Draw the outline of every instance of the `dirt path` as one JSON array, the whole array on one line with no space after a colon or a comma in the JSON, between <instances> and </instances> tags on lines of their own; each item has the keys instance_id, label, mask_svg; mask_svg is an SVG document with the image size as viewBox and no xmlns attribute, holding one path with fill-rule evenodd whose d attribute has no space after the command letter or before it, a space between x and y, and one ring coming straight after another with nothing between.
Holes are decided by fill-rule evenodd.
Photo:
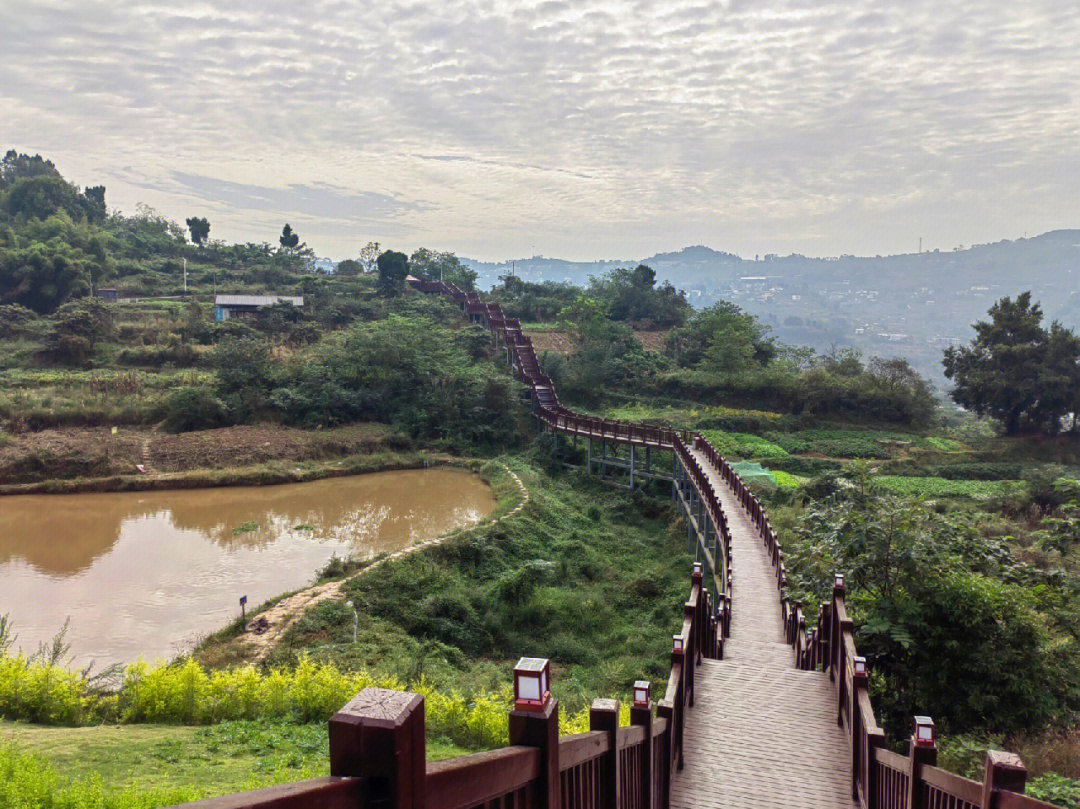
<instances>
[{"instance_id":1,"label":"dirt path","mask_svg":"<svg viewBox=\"0 0 1080 809\"><path fill-rule=\"evenodd\" d=\"M258 615L241 637L245 656L250 658L253 663L262 663L282 639L287 631L306 611L323 602L343 596L343 587L348 578L314 586L298 592L284 599ZM444 534L404 548L377 561L355 575L364 575L384 563L402 557L443 542L457 533L449 532ZM515 481L521 496L519 503L506 514L480 522L470 528L486 525L496 525L518 514L530 501L530 493L518 475L503 463L507 472ZM257 622L266 621L264 630L258 634L251 629Z\"/></svg>"}]
</instances>

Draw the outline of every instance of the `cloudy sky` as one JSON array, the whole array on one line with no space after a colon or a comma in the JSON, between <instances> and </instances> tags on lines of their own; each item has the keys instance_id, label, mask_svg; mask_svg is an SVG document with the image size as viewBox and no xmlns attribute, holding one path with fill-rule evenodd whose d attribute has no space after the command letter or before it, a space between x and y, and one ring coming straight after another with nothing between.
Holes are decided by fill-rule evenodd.
<instances>
[{"instance_id":1,"label":"cloudy sky","mask_svg":"<svg viewBox=\"0 0 1080 809\"><path fill-rule=\"evenodd\" d=\"M631 258L697 243L746 255L768 252L819 254L911 252L919 243L943 249L1080 225L1080 0L860 0L593 1L326 0L207 3L62 2L2 0L0 12L0 147L47 155L76 184L106 184L109 204L130 212L141 201L174 219L206 214L218 239L273 241L286 219L319 254L345 258L370 239L405 251L425 245L487 260L541 254L572 258Z\"/></svg>"}]
</instances>

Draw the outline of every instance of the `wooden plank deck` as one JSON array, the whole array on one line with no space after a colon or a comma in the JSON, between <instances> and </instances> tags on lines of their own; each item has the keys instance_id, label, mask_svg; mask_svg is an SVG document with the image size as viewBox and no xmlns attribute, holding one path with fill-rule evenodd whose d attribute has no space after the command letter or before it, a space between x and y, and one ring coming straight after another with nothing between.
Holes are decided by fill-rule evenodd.
<instances>
[{"instance_id":1,"label":"wooden plank deck","mask_svg":"<svg viewBox=\"0 0 1080 809\"><path fill-rule=\"evenodd\" d=\"M673 778L671 804L674 809L848 809L856 805L851 796L851 762L846 736L836 723L836 697L826 674L795 669L793 650L785 643L773 568L757 533L729 489L702 453L692 450L709 474L727 516L732 538L733 608L731 633L724 646L725 660L705 660L696 672L696 704L686 711L684 769Z\"/></svg>"}]
</instances>

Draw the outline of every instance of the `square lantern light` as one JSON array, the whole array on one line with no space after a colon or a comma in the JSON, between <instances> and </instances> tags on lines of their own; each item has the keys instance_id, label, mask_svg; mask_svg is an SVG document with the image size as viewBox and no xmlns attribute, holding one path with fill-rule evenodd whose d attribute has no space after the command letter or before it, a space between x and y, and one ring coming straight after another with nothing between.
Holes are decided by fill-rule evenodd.
<instances>
[{"instance_id":1,"label":"square lantern light","mask_svg":"<svg viewBox=\"0 0 1080 809\"><path fill-rule=\"evenodd\" d=\"M834 575L834 589L839 590L843 590L845 587L845 581L844 574L839 572Z\"/></svg>"},{"instance_id":2,"label":"square lantern light","mask_svg":"<svg viewBox=\"0 0 1080 809\"><path fill-rule=\"evenodd\" d=\"M914 738L916 746L920 746L931 747L935 745L936 740L933 720L927 716L914 716Z\"/></svg>"},{"instance_id":3,"label":"square lantern light","mask_svg":"<svg viewBox=\"0 0 1080 809\"><path fill-rule=\"evenodd\" d=\"M521 658L514 667L514 686L515 708L519 710L540 711L545 708L550 697L549 687L550 677L550 669L549 660L538 658Z\"/></svg>"},{"instance_id":4,"label":"square lantern light","mask_svg":"<svg viewBox=\"0 0 1080 809\"><path fill-rule=\"evenodd\" d=\"M865 657L861 656L856 656L852 659L853 667L853 672L855 676L860 676L865 677L868 673L867 665Z\"/></svg>"},{"instance_id":5,"label":"square lantern light","mask_svg":"<svg viewBox=\"0 0 1080 809\"><path fill-rule=\"evenodd\" d=\"M650 681L640 680L634 683L633 688L633 705L636 707L649 707L650 703Z\"/></svg>"},{"instance_id":6,"label":"square lantern light","mask_svg":"<svg viewBox=\"0 0 1080 809\"><path fill-rule=\"evenodd\" d=\"M680 634L672 635L672 651L675 653L680 653L684 652L684 639Z\"/></svg>"},{"instance_id":7,"label":"square lantern light","mask_svg":"<svg viewBox=\"0 0 1080 809\"><path fill-rule=\"evenodd\" d=\"M699 577L703 575L703 564L700 562L694 562L692 565L692 576Z\"/></svg>"}]
</instances>

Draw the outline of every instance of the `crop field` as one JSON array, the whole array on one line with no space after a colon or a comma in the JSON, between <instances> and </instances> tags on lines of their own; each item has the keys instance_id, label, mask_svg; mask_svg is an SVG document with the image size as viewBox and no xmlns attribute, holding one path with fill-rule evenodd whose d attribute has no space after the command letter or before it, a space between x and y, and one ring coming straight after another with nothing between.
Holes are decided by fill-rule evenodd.
<instances>
[{"instance_id":1,"label":"crop field","mask_svg":"<svg viewBox=\"0 0 1080 809\"><path fill-rule=\"evenodd\" d=\"M975 499L987 499L995 497L1019 497L1026 493L1028 484L1021 480L972 480L950 479L938 477L917 477L884 475L875 478L876 484L893 492L906 495L932 497L965 497Z\"/></svg>"}]
</instances>

